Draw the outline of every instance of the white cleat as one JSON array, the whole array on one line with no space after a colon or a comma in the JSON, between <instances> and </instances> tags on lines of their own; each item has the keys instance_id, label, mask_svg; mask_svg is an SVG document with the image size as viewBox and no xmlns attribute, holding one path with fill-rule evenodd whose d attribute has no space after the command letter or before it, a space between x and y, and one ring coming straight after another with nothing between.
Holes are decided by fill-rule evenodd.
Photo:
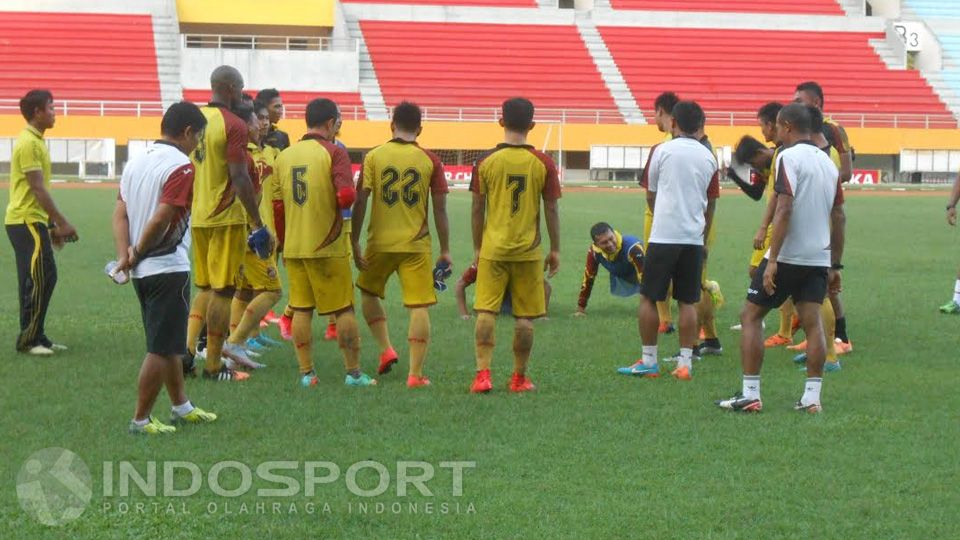
<instances>
[{"instance_id":1,"label":"white cleat","mask_svg":"<svg viewBox=\"0 0 960 540\"><path fill-rule=\"evenodd\" d=\"M224 343L222 351L222 356L226 357L234 361L237 365L251 369L259 369L266 366L251 359L246 350L240 345L228 343Z\"/></svg>"},{"instance_id":2,"label":"white cleat","mask_svg":"<svg viewBox=\"0 0 960 540\"><path fill-rule=\"evenodd\" d=\"M46 347L42 345L36 345L26 351L29 354L35 356L51 356L54 354L54 350L50 348Z\"/></svg>"}]
</instances>

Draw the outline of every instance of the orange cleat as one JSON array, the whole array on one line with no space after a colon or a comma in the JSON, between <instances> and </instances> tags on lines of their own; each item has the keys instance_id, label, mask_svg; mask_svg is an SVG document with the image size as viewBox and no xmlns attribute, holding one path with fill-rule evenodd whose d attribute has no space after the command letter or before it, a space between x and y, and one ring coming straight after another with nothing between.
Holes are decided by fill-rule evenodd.
<instances>
[{"instance_id":1,"label":"orange cleat","mask_svg":"<svg viewBox=\"0 0 960 540\"><path fill-rule=\"evenodd\" d=\"M269 324L279 324L280 317L272 309L264 316L263 320Z\"/></svg>"},{"instance_id":2,"label":"orange cleat","mask_svg":"<svg viewBox=\"0 0 960 540\"><path fill-rule=\"evenodd\" d=\"M852 342L844 342L837 337L835 340L835 350L838 355L843 355L851 353L853 350Z\"/></svg>"},{"instance_id":3,"label":"orange cleat","mask_svg":"<svg viewBox=\"0 0 960 540\"><path fill-rule=\"evenodd\" d=\"M337 338L337 329L335 323L329 323L325 331L324 336L325 341L335 341Z\"/></svg>"},{"instance_id":4,"label":"orange cleat","mask_svg":"<svg viewBox=\"0 0 960 540\"><path fill-rule=\"evenodd\" d=\"M416 388L420 387L429 386L432 382L425 376L421 376L409 375L406 383L408 388Z\"/></svg>"},{"instance_id":5,"label":"orange cleat","mask_svg":"<svg viewBox=\"0 0 960 540\"><path fill-rule=\"evenodd\" d=\"M792 345L785 347L789 350L795 351L804 352L807 350L807 340L805 340L800 343L796 345Z\"/></svg>"},{"instance_id":6,"label":"orange cleat","mask_svg":"<svg viewBox=\"0 0 960 540\"><path fill-rule=\"evenodd\" d=\"M688 381L692 380L692 375L690 369L686 367L679 367L674 370L670 374L677 379L683 381Z\"/></svg>"},{"instance_id":7,"label":"orange cleat","mask_svg":"<svg viewBox=\"0 0 960 540\"><path fill-rule=\"evenodd\" d=\"M472 393L489 393L492 389L492 383L490 369L478 370L476 376L471 386L470 391Z\"/></svg>"},{"instance_id":8,"label":"orange cleat","mask_svg":"<svg viewBox=\"0 0 960 540\"><path fill-rule=\"evenodd\" d=\"M658 333L663 334L670 334L674 332L675 328L673 324L668 322L661 322L658 329Z\"/></svg>"},{"instance_id":9,"label":"orange cleat","mask_svg":"<svg viewBox=\"0 0 960 540\"><path fill-rule=\"evenodd\" d=\"M510 392L518 393L532 391L536 389L535 385L531 382L529 378L524 375L514 373L512 377L508 388Z\"/></svg>"},{"instance_id":10,"label":"orange cleat","mask_svg":"<svg viewBox=\"0 0 960 540\"><path fill-rule=\"evenodd\" d=\"M288 341L292 341L292 317L282 316L279 321L278 325L282 339Z\"/></svg>"},{"instance_id":11,"label":"orange cleat","mask_svg":"<svg viewBox=\"0 0 960 540\"><path fill-rule=\"evenodd\" d=\"M783 337L778 334L774 334L766 339L764 342L764 347L769 348L787 346L792 344L792 339Z\"/></svg>"},{"instance_id":12,"label":"orange cleat","mask_svg":"<svg viewBox=\"0 0 960 540\"><path fill-rule=\"evenodd\" d=\"M394 365L398 362L398 356L395 350L391 347L390 347L380 355L380 359L377 372L381 375L389 373Z\"/></svg>"}]
</instances>

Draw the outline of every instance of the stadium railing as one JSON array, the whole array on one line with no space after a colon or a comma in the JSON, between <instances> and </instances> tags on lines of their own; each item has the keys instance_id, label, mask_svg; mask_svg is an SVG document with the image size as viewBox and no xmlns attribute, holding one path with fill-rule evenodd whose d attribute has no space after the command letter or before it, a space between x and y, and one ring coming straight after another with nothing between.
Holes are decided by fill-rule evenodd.
<instances>
[{"instance_id":1,"label":"stadium railing","mask_svg":"<svg viewBox=\"0 0 960 540\"><path fill-rule=\"evenodd\" d=\"M310 36L275 36L253 35L207 34L190 33L181 35L182 48L206 48L260 50L319 51L359 52L359 41L351 38L333 38Z\"/></svg>"}]
</instances>

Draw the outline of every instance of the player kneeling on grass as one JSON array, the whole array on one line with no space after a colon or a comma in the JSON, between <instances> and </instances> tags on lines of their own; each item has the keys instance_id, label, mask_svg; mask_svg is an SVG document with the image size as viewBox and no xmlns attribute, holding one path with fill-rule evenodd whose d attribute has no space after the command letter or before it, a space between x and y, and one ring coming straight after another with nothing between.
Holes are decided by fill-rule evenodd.
<instances>
[{"instance_id":1,"label":"player kneeling on grass","mask_svg":"<svg viewBox=\"0 0 960 540\"><path fill-rule=\"evenodd\" d=\"M282 152L276 161L276 171L281 185L286 229L285 234L284 259L287 268L290 288L289 305L294 311L292 329L302 386L309 387L317 384L312 358L312 318L314 310L323 315L333 314L336 318L338 343L342 352L347 373L345 383L349 386L374 386L377 381L360 371L358 326L354 313L354 299L352 273L348 252L348 239L342 232L343 222L340 210L352 206L356 193L352 178L350 159L346 151L332 143L340 116L339 107L332 100L320 98L309 102L306 109L307 132L302 139Z\"/></svg>"},{"instance_id":2,"label":"player kneeling on grass","mask_svg":"<svg viewBox=\"0 0 960 540\"><path fill-rule=\"evenodd\" d=\"M384 296L386 282L393 273L399 274L404 305L411 311L408 334L410 362L407 386L413 388L430 385L430 380L421 373L430 337L429 307L437 302L431 263L431 242L428 221L429 198L433 200L433 216L440 244L440 254L436 265L453 266L449 251L449 229L446 211L447 184L441 162L434 154L419 147L415 141L422 131L420 107L404 101L394 109L391 126L393 139L369 152L364 160L363 171L353 212L358 224L352 231L353 256L360 273L356 286L361 290L363 315L381 350L378 374L387 374L397 361L397 354L390 341L386 316L381 300ZM369 199L371 208L365 252L361 252L360 237Z\"/></svg>"},{"instance_id":3,"label":"player kneeling on grass","mask_svg":"<svg viewBox=\"0 0 960 540\"><path fill-rule=\"evenodd\" d=\"M722 409L752 412L761 411L760 374L764 353L761 322L770 310L778 307L788 298L792 298L808 341L806 364L807 378L803 395L795 405L796 410L814 413L821 411L821 388L826 346L820 308L828 291L839 292L841 262L844 244L845 217L839 170L827 155L811 142L812 127L816 122L817 109L800 104L790 104L781 111L778 118L778 131L784 146L775 163L775 186L777 200L769 251L753 277L741 317L743 331L741 342L743 377L742 391L731 398L715 402Z\"/></svg>"},{"instance_id":4,"label":"player kneeling on grass","mask_svg":"<svg viewBox=\"0 0 960 540\"><path fill-rule=\"evenodd\" d=\"M486 393L492 389L490 369L493 354L496 319L506 292L510 292L515 323L513 347L514 355L514 372L509 387L511 392L524 392L536 389L525 373L533 344L534 329L531 321L547 314L543 292L544 270L552 277L559 269L559 220L557 199L562 195L557 168L551 158L527 144L527 135L534 126L534 105L526 98L512 98L503 103L500 124L505 129L505 141L476 163L471 180L472 202L472 232L477 272L475 309L477 313L475 337L477 373L471 388L472 393ZM540 246L540 218L541 198L550 242L550 251L544 261Z\"/></svg>"},{"instance_id":5,"label":"player kneeling on grass","mask_svg":"<svg viewBox=\"0 0 960 540\"><path fill-rule=\"evenodd\" d=\"M172 105L164 114L161 125L162 138L154 143L144 154L131 160L124 169L112 224L118 260L116 272L130 272L140 305L148 350L139 375L137 406L128 430L133 433L153 434L172 433L177 429L153 418L150 413L162 386L166 386L172 405L172 423L203 423L215 421L217 416L193 406L185 394L181 357L186 354L186 337L189 312L190 271L189 248L189 218L195 169L188 156L196 148L207 121L198 107L186 101Z\"/></svg>"},{"instance_id":6,"label":"player kneeling on grass","mask_svg":"<svg viewBox=\"0 0 960 540\"><path fill-rule=\"evenodd\" d=\"M600 222L591 227L590 234L593 242L588 251L583 279L578 299L578 306L574 316L585 316L587 306L599 268L603 266L610 274L610 293L619 297L629 297L640 293L640 279L642 275L644 251L642 242L638 237L623 235L604 222Z\"/></svg>"},{"instance_id":7,"label":"player kneeling on grass","mask_svg":"<svg viewBox=\"0 0 960 540\"><path fill-rule=\"evenodd\" d=\"M659 320L656 303L666 300L672 281L673 297L679 302L680 352L677 358L678 366L672 373L679 380L690 380L692 376L692 361L697 339L697 305L701 300L703 267L707 254L703 243L710 236L716 199L719 195L719 176L716 158L698 139L697 135L703 128L705 115L701 107L693 101L680 101L673 110L674 139L659 145L653 150L647 172L648 178L647 203L653 210L653 222L641 285L641 301L639 323L642 342L642 358L633 365L617 369L620 374L650 377L659 377L657 342Z\"/></svg>"}]
</instances>

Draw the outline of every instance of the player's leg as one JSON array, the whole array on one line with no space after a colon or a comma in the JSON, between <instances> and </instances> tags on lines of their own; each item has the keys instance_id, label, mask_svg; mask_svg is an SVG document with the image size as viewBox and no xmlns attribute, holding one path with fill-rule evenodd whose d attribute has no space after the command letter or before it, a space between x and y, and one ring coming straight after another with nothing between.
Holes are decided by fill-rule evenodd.
<instances>
[{"instance_id":1,"label":"player's leg","mask_svg":"<svg viewBox=\"0 0 960 540\"><path fill-rule=\"evenodd\" d=\"M960 269L958 267L952 300L939 308L940 312L946 314L960 314Z\"/></svg>"},{"instance_id":2,"label":"player's leg","mask_svg":"<svg viewBox=\"0 0 960 540\"><path fill-rule=\"evenodd\" d=\"M779 325L777 333L764 340L764 347L777 347L788 346L793 343L793 319L796 313L792 300L787 300L779 307Z\"/></svg>"},{"instance_id":3,"label":"player's leg","mask_svg":"<svg viewBox=\"0 0 960 540\"><path fill-rule=\"evenodd\" d=\"M820 407L820 394L824 365L826 357L826 344L823 323L821 319L821 306L815 302L805 301L799 301L795 304L808 342L806 364L807 377L804 389L804 393L794 408L806 410L810 412L818 412ZM830 303L826 299L824 303Z\"/></svg>"},{"instance_id":4,"label":"player's leg","mask_svg":"<svg viewBox=\"0 0 960 540\"><path fill-rule=\"evenodd\" d=\"M677 359L679 364L672 374L680 380L690 380L692 376L692 369L693 351L697 344L699 330L697 312L697 305L704 296L709 300L709 295L702 295L702 275L704 250L702 246L682 246L679 250L679 255L673 268L673 298L679 303L680 343L680 353Z\"/></svg>"},{"instance_id":5,"label":"player's leg","mask_svg":"<svg viewBox=\"0 0 960 540\"><path fill-rule=\"evenodd\" d=\"M307 266L318 312L323 315L333 314L336 318L338 345L342 352L346 372L345 385L363 387L376 385L377 381L360 370L360 341L358 325L354 310L354 296L351 257L344 256L309 260Z\"/></svg>"},{"instance_id":6,"label":"player's leg","mask_svg":"<svg viewBox=\"0 0 960 540\"><path fill-rule=\"evenodd\" d=\"M324 334L324 339L328 341L333 341L337 339L336 322L336 317L332 315L327 317L327 325Z\"/></svg>"},{"instance_id":7,"label":"player's leg","mask_svg":"<svg viewBox=\"0 0 960 540\"><path fill-rule=\"evenodd\" d=\"M230 334L229 341L233 342L235 338L237 329L250 302L254 297L254 291L250 288L241 286L237 288L230 306L230 319L229 328Z\"/></svg>"},{"instance_id":8,"label":"player's leg","mask_svg":"<svg viewBox=\"0 0 960 540\"><path fill-rule=\"evenodd\" d=\"M263 366L252 361L241 346L227 342L227 334L230 322L230 306L236 289L237 277L241 269L246 249L246 229L244 225L231 225L222 227L211 228L207 254L207 267L212 294L206 312L207 338L207 358L205 370L208 374L216 373L222 368L221 357L226 356L238 364L252 368Z\"/></svg>"},{"instance_id":9,"label":"player's leg","mask_svg":"<svg viewBox=\"0 0 960 540\"><path fill-rule=\"evenodd\" d=\"M718 298L722 300L722 294L717 283L713 281L705 281L702 292L700 301L697 305L698 326L701 330L703 341L697 347L700 355L717 355L722 354L723 350L718 334L716 324L716 311L719 305Z\"/></svg>"},{"instance_id":10,"label":"player's leg","mask_svg":"<svg viewBox=\"0 0 960 540\"><path fill-rule=\"evenodd\" d=\"M281 288L276 265L272 258L261 259L248 250L244 265L243 276L243 284L250 288L249 299L240 315L235 327L232 331L229 342L256 350L265 348L269 343L252 338L259 332L260 322L270 309L279 301ZM235 296L234 307L238 303Z\"/></svg>"},{"instance_id":11,"label":"player's leg","mask_svg":"<svg viewBox=\"0 0 960 540\"><path fill-rule=\"evenodd\" d=\"M407 381L407 386L411 388L429 385L431 381L423 375L423 366L429 345L431 330L428 308L436 303L436 298L431 261L428 253L404 254L398 266L397 270L402 292L403 302L410 314L408 333L409 359L410 363Z\"/></svg>"},{"instance_id":12,"label":"player's leg","mask_svg":"<svg viewBox=\"0 0 960 540\"><path fill-rule=\"evenodd\" d=\"M509 387L511 392L524 392L534 390L534 386L527 374L527 369L534 342L534 331L533 320L544 316L546 312L545 296L539 292L544 289L543 260L535 260L509 263L510 278L508 286L512 302L512 312L515 318L513 346L514 360L514 370Z\"/></svg>"},{"instance_id":13,"label":"player's leg","mask_svg":"<svg viewBox=\"0 0 960 540\"><path fill-rule=\"evenodd\" d=\"M379 347L380 352L378 374L382 375L390 372L398 360L398 356L389 338L389 331L386 313L381 301L384 296L386 283L389 278L398 268L403 255L394 253L380 253L368 251L365 257L368 264L367 268L360 272L357 281L357 287L361 292L361 310L366 323Z\"/></svg>"},{"instance_id":14,"label":"player's leg","mask_svg":"<svg viewBox=\"0 0 960 540\"><path fill-rule=\"evenodd\" d=\"M658 329L663 333L668 333L672 332L672 315L670 305L668 301L656 302L656 307L658 314ZM645 246L649 246L649 239L652 229L653 213L647 208L644 213L644 236L643 240Z\"/></svg>"},{"instance_id":15,"label":"player's leg","mask_svg":"<svg viewBox=\"0 0 960 540\"><path fill-rule=\"evenodd\" d=\"M500 311L509 283L509 273L507 269L507 263L485 259L479 259L477 267L477 274L474 309L477 314L475 329L475 350L477 374L471 386L471 393L486 393L492 389L492 383L490 371L495 343L496 314Z\"/></svg>"},{"instance_id":16,"label":"player's leg","mask_svg":"<svg viewBox=\"0 0 960 540\"><path fill-rule=\"evenodd\" d=\"M853 351L852 344L848 336L846 320L844 308L840 293L829 295L829 301L833 306L836 319L835 328L835 336L839 339L838 350L839 354L846 354Z\"/></svg>"},{"instance_id":17,"label":"player's leg","mask_svg":"<svg viewBox=\"0 0 960 540\"><path fill-rule=\"evenodd\" d=\"M6 225L6 230L15 254L18 283L18 293L20 312L20 329L16 343L16 349L21 352L28 352L32 354L49 355L53 354L52 350L39 344L36 329L39 322L40 314L41 282L42 274L39 262L42 248L38 227L32 224Z\"/></svg>"},{"instance_id":18,"label":"player's leg","mask_svg":"<svg viewBox=\"0 0 960 540\"><path fill-rule=\"evenodd\" d=\"M210 287L209 274L207 266L208 255L211 232L208 228L195 228L191 230L192 244L192 263L194 284L197 288L198 292L191 303L188 321L186 346L190 355L194 356L197 352L197 346L200 336L206 325L206 316L212 294Z\"/></svg>"},{"instance_id":19,"label":"player's leg","mask_svg":"<svg viewBox=\"0 0 960 540\"><path fill-rule=\"evenodd\" d=\"M675 246L660 244L650 244L647 249L644 271L641 281L641 294L638 315L638 325L641 338L642 352L641 359L631 366L618 368L618 373L626 375L636 375L648 377L659 377L657 338L658 328L661 323L655 302L661 302L667 300L673 268L679 253Z\"/></svg>"},{"instance_id":20,"label":"player's leg","mask_svg":"<svg viewBox=\"0 0 960 540\"><path fill-rule=\"evenodd\" d=\"M289 287L289 295L287 308L291 313L291 336L298 365L301 385L307 387L316 385L318 380L315 374L312 358L312 320L315 303L314 293L306 267L308 261L304 259L288 259L285 260L287 270Z\"/></svg>"},{"instance_id":21,"label":"player's leg","mask_svg":"<svg viewBox=\"0 0 960 540\"><path fill-rule=\"evenodd\" d=\"M36 230L40 240L39 275L39 304L36 325L33 329L37 341L46 348L54 348L45 333L45 323L50 304L58 279L58 274L49 231L45 224L34 224L30 226Z\"/></svg>"}]
</instances>

